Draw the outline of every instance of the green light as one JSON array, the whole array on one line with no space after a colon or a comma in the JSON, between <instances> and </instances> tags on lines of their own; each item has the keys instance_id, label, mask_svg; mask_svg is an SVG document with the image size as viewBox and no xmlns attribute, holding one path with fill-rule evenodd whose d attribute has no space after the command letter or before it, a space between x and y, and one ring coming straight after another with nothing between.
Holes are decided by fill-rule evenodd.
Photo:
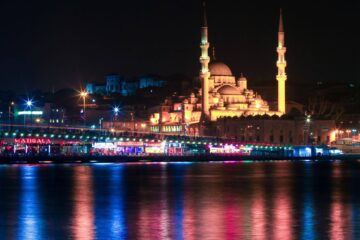
<instances>
[{"instance_id":1,"label":"green light","mask_svg":"<svg viewBox=\"0 0 360 240\"><path fill-rule=\"evenodd\" d=\"M43 137L47 137L47 134L43 134Z\"/></svg>"},{"instance_id":2,"label":"green light","mask_svg":"<svg viewBox=\"0 0 360 240\"><path fill-rule=\"evenodd\" d=\"M39 137L39 134L38 133L34 136Z\"/></svg>"}]
</instances>

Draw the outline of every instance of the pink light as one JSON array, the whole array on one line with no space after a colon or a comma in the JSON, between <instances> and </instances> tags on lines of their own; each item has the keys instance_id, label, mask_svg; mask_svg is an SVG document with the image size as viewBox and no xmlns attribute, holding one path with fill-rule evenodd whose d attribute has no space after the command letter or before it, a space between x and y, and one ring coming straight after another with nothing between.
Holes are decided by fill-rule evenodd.
<instances>
[{"instance_id":1,"label":"pink light","mask_svg":"<svg viewBox=\"0 0 360 240\"><path fill-rule=\"evenodd\" d=\"M93 205L92 178L92 169L85 166L77 166L74 170L75 185L74 190L74 198L75 206L74 213L72 221L72 228L74 239L94 239L94 214Z\"/></svg>"}]
</instances>

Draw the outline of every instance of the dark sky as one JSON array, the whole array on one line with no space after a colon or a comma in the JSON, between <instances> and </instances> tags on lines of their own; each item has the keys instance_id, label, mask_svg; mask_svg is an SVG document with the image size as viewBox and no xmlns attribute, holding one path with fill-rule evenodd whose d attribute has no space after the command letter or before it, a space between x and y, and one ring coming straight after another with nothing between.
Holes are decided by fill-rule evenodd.
<instances>
[{"instance_id":1,"label":"dark sky","mask_svg":"<svg viewBox=\"0 0 360 240\"><path fill-rule=\"evenodd\" d=\"M196 0L177 1L173 0L103 1L43 1L13 0L0 2L0 73L1 89L15 89L26 91L36 88L47 90L65 87L78 87L81 82L94 81L101 81L106 73L118 73L126 77L130 77L149 73L170 74L183 73L193 77L199 70L199 48L201 13L201 2ZM286 37L289 84L305 84L319 81L340 83L359 80L359 22L359 4L354 1L339 1L332 3L306 3L302 1L290 1L296 6L289 6L274 1L265 5L259 1L219 1L208 1L208 20L211 45L216 47L217 59L227 63L237 76L241 71L247 76L250 84L270 84L275 81L276 70L275 66L279 7L283 6Z\"/></svg>"}]
</instances>

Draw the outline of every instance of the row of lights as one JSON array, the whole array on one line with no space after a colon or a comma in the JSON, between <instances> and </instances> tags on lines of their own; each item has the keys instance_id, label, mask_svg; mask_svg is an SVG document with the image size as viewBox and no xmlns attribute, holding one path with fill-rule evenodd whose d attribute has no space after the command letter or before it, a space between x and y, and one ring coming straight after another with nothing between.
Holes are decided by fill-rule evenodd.
<instances>
[{"instance_id":1,"label":"row of lights","mask_svg":"<svg viewBox=\"0 0 360 240\"><path fill-rule=\"evenodd\" d=\"M99 137L99 141L100 140L110 141L135 141L156 142L160 142L163 140L146 139L138 138L140 139L134 138L119 138L113 137L115 138L105 137ZM216 145L222 146L227 145L229 144L219 143L204 142L198 141L199 142L193 141L186 141L170 140L167 142L172 143L177 143L199 145L211 145L218 146ZM42 136L41 137L38 133L34 135L30 133L26 135L28 136L26 137L33 137L31 136L40 137L61 138L70 139L68 138L75 139L76 139L76 135L64 135L58 134L60 135L50 134L42 134ZM257 148L264 149L282 149L286 150L292 148L289 146L274 146L252 145L242 145L242 144L239 146L244 146L259 149ZM94 140L98 138L98 137L95 136L91 138L91 136L79 136L80 140L84 139L89 140L90 138ZM11 134L13 138L14 137L18 135L18 133L14 132ZM8 137L9 136L9 132L5 132L3 136ZM20 137L24 137L25 136L24 132L19 134ZM234 145L237 147L240 145L236 144Z\"/></svg>"}]
</instances>

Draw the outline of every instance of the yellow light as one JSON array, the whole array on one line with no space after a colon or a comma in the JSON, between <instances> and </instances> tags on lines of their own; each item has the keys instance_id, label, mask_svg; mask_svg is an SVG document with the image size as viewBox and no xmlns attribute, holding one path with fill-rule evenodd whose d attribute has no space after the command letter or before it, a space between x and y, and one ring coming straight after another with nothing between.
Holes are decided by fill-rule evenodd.
<instances>
[{"instance_id":1,"label":"yellow light","mask_svg":"<svg viewBox=\"0 0 360 240\"><path fill-rule=\"evenodd\" d=\"M142 128L145 128L146 126L145 122L144 124L143 122L141 125Z\"/></svg>"},{"instance_id":2,"label":"yellow light","mask_svg":"<svg viewBox=\"0 0 360 240\"><path fill-rule=\"evenodd\" d=\"M336 142L336 135L338 131L339 130L335 130L331 132L330 135L330 143L334 142L335 140Z\"/></svg>"},{"instance_id":3,"label":"yellow light","mask_svg":"<svg viewBox=\"0 0 360 240\"><path fill-rule=\"evenodd\" d=\"M35 121L38 123L42 120L38 118L37 117Z\"/></svg>"},{"instance_id":4,"label":"yellow light","mask_svg":"<svg viewBox=\"0 0 360 240\"><path fill-rule=\"evenodd\" d=\"M85 91L81 91L80 94L81 97L86 97L88 94L89 93Z\"/></svg>"}]
</instances>

